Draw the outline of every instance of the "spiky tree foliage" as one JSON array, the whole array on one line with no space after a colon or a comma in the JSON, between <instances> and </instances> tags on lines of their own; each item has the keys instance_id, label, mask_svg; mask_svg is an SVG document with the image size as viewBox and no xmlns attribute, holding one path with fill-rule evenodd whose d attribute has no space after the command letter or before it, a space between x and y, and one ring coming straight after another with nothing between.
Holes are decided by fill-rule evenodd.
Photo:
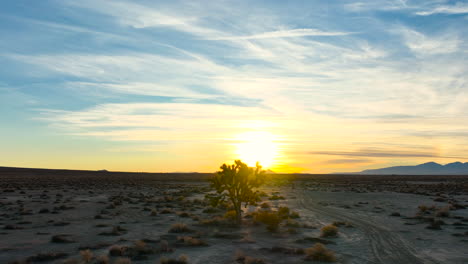
<instances>
[{"instance_id":1,"label":"spiky tree foliage","mask_svg":"<svg viewBox=\"0 0 468 264\"><path fill-rule=\"evenodd\" d=\"M242 214L242 206L254 205L260 201L260 193L257 189L265 182L265 173L257 161L256 168L249 167L240 160L235 160L234 164L230 165L224 164L220 167L221 170L217 172L215 176L211 180L211 186L215 189L216 193L209 196L214 206L229 200L232 204L236 213L236 220L237 224L241 224Z\"/></svg>"}]
</instances>

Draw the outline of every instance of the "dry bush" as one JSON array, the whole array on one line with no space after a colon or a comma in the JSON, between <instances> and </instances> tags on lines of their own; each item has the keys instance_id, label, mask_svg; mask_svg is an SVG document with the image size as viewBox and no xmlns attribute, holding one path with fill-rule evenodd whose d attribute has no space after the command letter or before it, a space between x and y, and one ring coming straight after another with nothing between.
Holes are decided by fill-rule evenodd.
<instances>
[{"instance_id":1,"label":"dry bush","mask_svg":"<svg viewBox=\"0 0 468 264\"><path fill-rule=\"evenodd\" d=\"M176 214L180 217L186 218L191 216L190 215L188 212L182 211L183 212L179 212Z\"/></svg>"},{"instance_id":2,"label":"dry bush","mask_svg":"<svg viewBox=\"0 0 468 264\"><path fill-rule=\"evenodd\" d=\"M286 225L288 227L296 228L300 228L301 226L299 222L291 219L287 219L286 222L285 226Z\"/></svg>"},{"instance_id":3,"label":"dry bush","mask_svg":"<svg viewBox=\"0 0 468 264\"><path fill-rule=\"evenodd\" d=\"M449 217L450 214L449 210L451 209L447 206L448 207L444 207L437 210L436 215L438 217Z\"/></svg>"},{"instance_id":4,"label":"dry bush","mask_svg":"<svg viewBox=\"0 0 468 264\"><path fill-rule=\"evenodd\" d=\"M162 209L160 213L163 214L170 214L174 213L173 210L172 210L168 208L163 208L165 209Z\"/></svg>"},{"instance_id":5,"label":"dry bush","mask_svg":"<svg viewBox=\"0 0 468 264\"><path fill-rule=\"evenodd\" d=\"M144 241L140 240L138 240L134 242L135 249L138 251L145 251L147 246L147 245Z\"/></svg>"},{"instance_id":6,"label":"dry bush","mask_svg":"<svg viewBox=\"0 0 468 264\"><path fill-rule=\"evenodd\" d=\"M207 226L234 226L235 224L236 223L232 221L220 216L216 216L215 217L204 219L202 219L198 222L202 225Z\"/></svg>"},{"instance_id":7,"label":"dry bush","mask_svg":"<svg viewBox=\"0 0 468 264\"><path fill-rule=\"evenodd\" d=\"M321 237L333 237L337 236L338 232L338 228L334 225L328 225L321 228Z\"/></svg>"},{"instance_id":8,"label":"dry bush","mask_svg":"<svg viewBox=\"0 0 468 264\"><path fill-rule=\"evenodd\" d=\"M206 246L207 244L207 243L197 238L196 238L189 236L179 236L177 239L177 241L182 242L186 245L189 246Z\"/></svg>"},{"instance_id":9,"label":"dry bush","mask_svg":"<svg viewBox=\"0 0 468 264\"><path fill-rule=\"evenodd\" d=\"M278 214L282 219L286 219L288 218L290 213L290 209L287 207L279 207L278 210Z\"/></svg>"},{"instance_id":10,"label":"dry bush","mask_svg":"<svg viewBox=\"0 0 468 264\"><path fill-rule=\"evenodd\" d=\"M250 257L251 256L246 256L242 251L238 250L235 254L235 260L240 263L243 264L264 264L265 262L263 259Z\"/></svg>"},{"instance_id":11,"label":"dry bush","mask_svg":"<svg viewBox=\"0 0 468 264\"><path fill-rule=\"evenodd\" d=\"M336 258L334 252L326 248L323 244L317 242L314 246L305 250L306 256L306 260L320 261L325 262L335 262Z\"/></svg>"},{"instance_id":12,"label":"dry bush","mask_svg":"<svg viewBox=\"0 0 468 264\"><path fill-rule=\"evenodd\" d=\"M289 218L295 219L300 218L300 217L299 213L295 212L291 212L289 215Z\"/></svg>"},{"instance_id":13,"label":"dry bush","mask_svg":"<svg viewBox=\"0 0 468 264\"><path fill-rule=\"evenodd\" d=\"M81 249L80 254L82 258L85 263L89 263L93 258L93 254L91 250L87 249L86 250L82 250Z\"/></svg>"},{"instance_id":14,"label":"dry bush","mask_svg":"<svg viewBox=\"0 0 468 264\"><path fill-rule=\"evenodd\" d=\"M224 218L230 221L235 221L236 219L236 211L234 210L230 210L228 211L224 214Z\"/></svg>"},{"instance_id":15,"label":"dry bush","mask_svg":"<svg viewBox=\"0 0 468 264\"><path fill-rule=\"evenodd\" d=\"M124 252L124 247L123 247L119 245L115 245L111 246L109 250L109 254L112 256L122 256Z\"/></svg>"},{"instance_id":16,"label":"dry bush","mask_svg":"<svg viewBox=\"0 0 468 264\"><path fill-rule=\"evenodd\" d=\"M248 256L247 255L244 259L243 264L265 264L265 261L264 260L260 258L256 258Z\"/></svg>"},{"instance_id":17,"label":"dry bush","mask_svg":"<svg viewBox=\"0 0 468 264\"><path fill-rule=\"evenodd\" d=\"M187 226L186 224L182 223L174 223L169 230L170 233L178 233L191 232L191 231Z\"/></svg>"},{"instance_id":18,"label":"dry bush","mask_svg":"<svg viewBox=\"0 0 468 264\"><path fill-rule=\"evenodd\" d=\"M255 214L254 219L254 220L262 223L266 225L267 230L271 232L276 232L278 229L281 220L277 213L272 211L260 211Z\"/></svg>"}]
</instances>

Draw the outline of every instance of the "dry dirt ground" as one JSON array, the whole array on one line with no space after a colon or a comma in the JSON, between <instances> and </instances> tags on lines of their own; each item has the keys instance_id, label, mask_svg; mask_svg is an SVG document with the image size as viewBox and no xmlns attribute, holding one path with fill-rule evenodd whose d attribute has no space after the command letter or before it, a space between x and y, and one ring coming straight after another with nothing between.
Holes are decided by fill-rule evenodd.
<instances>
[{"instance_id":1,"label":"dry dirt ground","mask_svg":"<svg viewBox=\"0 0 468 264\"><path fill-rule=\"evenodd\" d=\"M47 176L0 176L0 263L161 263L269 263L315 263L308 248L320 243L333 252L337 263L468 263L468 177L389 177L375 178L352 176L341 178L300 179L293 181L273 181L263 189L265 193L263 206L245 208L243 227L231 226L225 215L227 208L212 208L203 196L210 191L207 181L161 181L150 177L76 176L61 177L57 175ZM255 212L276 212L281 207L289 207L289 213L273 233L255 219ZM332 223L338 230L337 235L323 236L322 228Z\"/></svg>"}]
</instances>

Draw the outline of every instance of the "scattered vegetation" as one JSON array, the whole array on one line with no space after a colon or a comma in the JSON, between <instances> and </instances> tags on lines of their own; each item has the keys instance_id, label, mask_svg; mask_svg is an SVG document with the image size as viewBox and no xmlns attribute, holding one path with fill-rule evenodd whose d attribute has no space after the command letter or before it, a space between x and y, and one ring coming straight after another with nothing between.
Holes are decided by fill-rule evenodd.
<instances>
[{"instance_id":1,"label":"scattered vegetation","mask_svg":"<svg viewBox=\"0 0 468 264\"><path fill-rule=\"evenodd\" d=\"M316 243L314 246L305 250L306 256L306 260L320 261L325 262L336 262L336 258L334 252L326 248L324 245L320 243Z\"/></svg>"},{"instance_id":2,"label":"scattered vegetation","mask_svg":"<svg viewBox=\"0 0 468 264\"><path fill-rule=\"evenodd\" d=\"M160 264L187 264L188 262L188 257L186 255L182 255L177 258L178 259L162 257L160 260Z\"/></svg>"},{"instance_id":3,"label":"scattered vegetation","mask_svg":"<svg viewBox=\"0 0 468 264\"><path fill-rule=\"evenodd\" d=\"M338 228L335 225L331 224L332 225L328 225L321 228L321 237L333 237L337 236L338 232Z\"/></svg>"},{"instance_id":4,"label":"scattered vegetation","mask_svg":"<svg viewBox=\"0 0 468 264\"><path fill-rule=\"evenodd\" d=\"M169 230L170 233L184 233L191 232L191 228L190 230L187 225L183 223L174 223Z\"/></svg>"}]
</instances>

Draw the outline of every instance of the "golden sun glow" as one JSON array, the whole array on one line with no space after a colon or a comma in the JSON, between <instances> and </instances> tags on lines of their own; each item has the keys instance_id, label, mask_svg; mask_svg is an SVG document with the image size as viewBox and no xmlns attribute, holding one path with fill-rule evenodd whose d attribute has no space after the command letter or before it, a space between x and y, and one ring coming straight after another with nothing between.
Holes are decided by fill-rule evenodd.
<instances>
[{"instance_id":1,"label":"golden sun glow","mask_svg":"<svg viewBox=\"0 0 468 264\"><path fill-rule=\"evenodd\" d=\"M244 162L251 166L255 166L257 160L265 168L271 168L275 165L275 161L279 156L279 146L277 142L277 136L265 131L252 131L244 133L238 135L235 139L238 142L235 144L236 150L236 158L240 159Z\"/></svg>"}]
</instances>

